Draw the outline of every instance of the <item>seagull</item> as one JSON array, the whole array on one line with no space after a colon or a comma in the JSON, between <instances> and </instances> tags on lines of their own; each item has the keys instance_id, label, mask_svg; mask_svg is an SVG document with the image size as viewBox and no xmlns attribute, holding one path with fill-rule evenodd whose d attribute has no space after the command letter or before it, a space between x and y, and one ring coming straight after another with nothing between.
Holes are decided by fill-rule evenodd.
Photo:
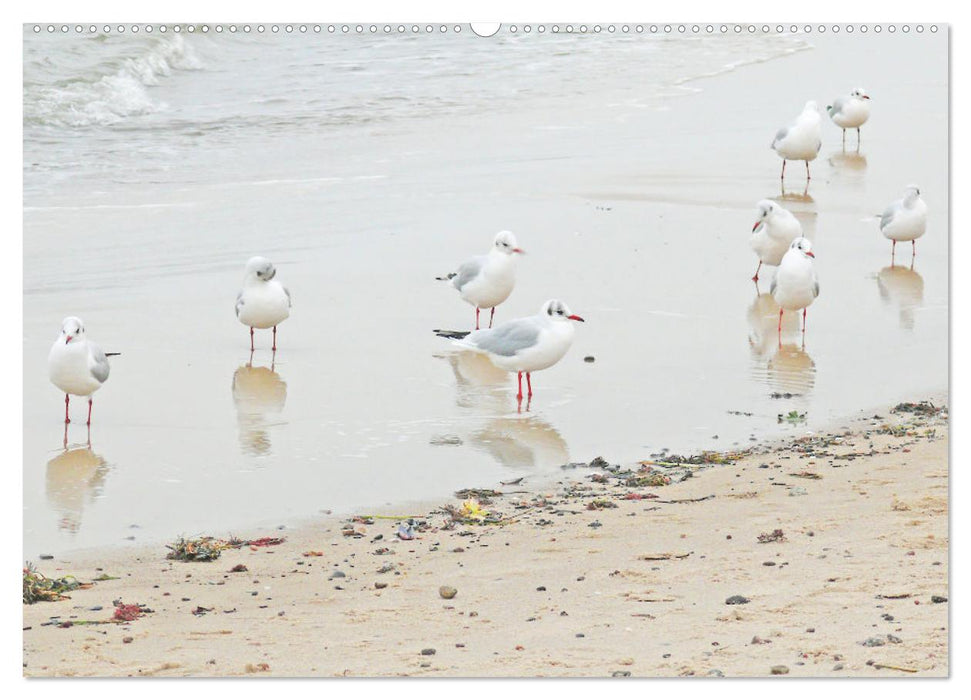
<instances>
[{"instance_id":1,"label":"seagull","mask_svg":"<svg viewBox=\"0 0 971 700\"><path fill-rule=\"evenodd\" d=\"M108 378L110 371L110 366L107 358L121 353L106 353L97 345L87 340L83 323L79 318L71 316L63 319L61 332L51 348L48 360L48 370L50 381L65 394L65 424L70 423L69 412L69 400L72 395L88 398L88 412L87 425L91 426L92 394L100 388Z\"/></svg>"},{"instance_id":2,"label":"seagull","mask_svg":"<svg viewBox=\"0 0 971 700\"><path fill-rule=\"evenodd\" d=\"M276 342L277 326L290 316L291 298L288 289L276 279L276 268L270 261L260 256L250 258L246 265L242 290L238 294L235 305L236 315L239 321L250 328L251 344L251 351L254 351L254 329L273 329L273 340L272 351L276 351Z\"/></svg>"},{"instance_id":3,"label":"seagull","mask_svg":"<svg viewBox=\"0 0 971 700\"><path fill-rule=\"evenodd\" d=\"M782 320L784 311L803 311L803 319L802 332L804 337L806 328L806 310L819 295L819 286L814 267L814 255L810 241L802 236L792 242L788 251L783 257L769 291L780 307L778 330L781 345Z\"/></svg>"},{"instance_id":4,"label":"seagull","mask_svg":"<svg viewBox=\"0 0 971 700\"><path fill-rule=\"evenodd\" d=\"M880 219L880 229L885 237L892 240L892 265L895 253L895 246L898 241L912 241L912 256L916 256L915 240L923 235L926 231L927 209L926 203L920 198L920 189L915 185L909 185L905 189L903 198L892 202L883 213Z\"/></svg>"},{"instance_id":5,"label":"seagull","mask_svg":"<svg viewBox=\"0 0 971 700\"><path fill-rule=\"evenodd\" d=\"M787 160L802 160L806 161L807 185L810 178L809 161L814 160L821 148L820 114L814 101L810 101L805 104L802 112L791 125L779 130L772 142L771 147L783 160L782 170L780 178L784 181L785 164Z\"/></svg>"},{"instance_id":6,"label":"seagull","mask_svg":"<svg viewBox=\"0 0 971 700\"><path fill-rule=\"evenodd\" d=\"M802 236L802 226L793 214L771 200L761 200L757 205L758 219L754 225L750 239L750 245L759 257L759 265L752 280L758 282L762 264L778 266L793 240Z\"/></svg>"},{"instance_id":7,"label":"seagull","mask_svg":"<svg viewBox=\"0 0 971 700\"><path fill-rule=\"evenodd\" d=\"M571 321L584 322L583 318L575 314L561 301L553 299L544 303L538 315L511 320L491 329L483 329L466 333L447 331L434 331L441 337L452 338L459 347L486 354L495 365L501 369L518 374L519 389L517 399L522 400L522 376L526 374L528 397L532 398L531 373L550 367L559 361L569 349L574 337L574 327Z\"/></svg>"},{"instance_id":8,"label":"seagull","mask_svg":"<svg viewBox=\"0 0 971 700\"><path fill-rule=\"evenodd\" d=\"M518 246L515 236L509 231L501 231L496 236L492 247L487 254L474 257L461 265L456 272L436 279L443 280L451 280L453 287L458 290L462 299L476 307L476 330L479 330L480 309L491 308L489 328L491 329L496 306L508 298L515 284L515 266L514 255L525 253Z\"/></svg>"},{"instance_id":9,"label":"seagull","mask_svg":"<svg viewBox=\"0 0 971 700\"><path fill-rule=\"evenodd\" d=\"M846 128L856 128L858 137L857 147L859 148L860 140L860 128L868 119L870 111L870 98L863 88L855 88L848 97L838 97L832 104L826 107L827 112L834 123L843 129L843 144L845 148Z\"/></svg>"}]
</instances>

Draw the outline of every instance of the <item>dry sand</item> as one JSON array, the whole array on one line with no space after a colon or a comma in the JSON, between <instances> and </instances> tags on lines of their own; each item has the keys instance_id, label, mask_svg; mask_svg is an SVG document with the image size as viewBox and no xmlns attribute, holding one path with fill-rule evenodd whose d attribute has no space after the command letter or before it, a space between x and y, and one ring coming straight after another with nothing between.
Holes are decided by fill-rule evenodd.
<instances>
[{"instance_id":1,"label":"dry sand","mask_svg":"<svg viewBox=\"0 0 971 700\"><path fill-rule=\"evenodd\" d=\"M586 466L563 472L570 480L541 491L513 484L484 509L507 517L503 525L458 525L447 531L443 512L422 515L429 528L412 541L399 540L397 520L380 518L351 526L364 537L342 535L348 524L333 518L295 532L244 533L252 538L285 534L283 545L229 550L212 563L166 561L164 548L89 553L40 563L43 574L90 580L104 573L118 577L72 593L69 600L24 606L24 675L29 676L558 676L767 676L775 670L792 676L939 677L948 675L948 434L946 410L932 415L882 411L826 433L757 448L734 463L696 469L684 480L685 469L654 466L654 471L675 477L670 485L630 487L613 471ZM118 602L147 605L152 611L129 623L76 624L110 619ZM761 544L759 535L781 530L784 539ZM453 600L440 597L441 585L458 589ZM731 596L744 596L748 603L726 605Z\"/></svg>"}]
</instances>

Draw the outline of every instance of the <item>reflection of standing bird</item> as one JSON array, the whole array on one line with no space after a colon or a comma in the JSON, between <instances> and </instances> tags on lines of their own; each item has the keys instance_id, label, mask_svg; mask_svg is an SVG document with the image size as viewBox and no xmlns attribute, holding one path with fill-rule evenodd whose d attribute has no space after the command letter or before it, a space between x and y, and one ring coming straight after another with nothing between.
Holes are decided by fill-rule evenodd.
<instances>
[{"instance_id":1,"label":"reflection of standing bird","mask_svg":"<svg viewBox=\"0 0 971 700\"><path fill-rule=\"evenodd\" d=\"M239 321L250 328L251 342L251 350L254 350L254 329L273 329L273 338L272 351L276 350L276 342L277 326L289 317L291 305L290 293L285 286L275 279L277 271L274 265L265 258L257 256L250 259L246 266L242 290L238 294L235 305L236 314Z\"/></svg>"},{"instance_id":2,"label":"reflection of standing bird","mask_svg":"<svg viewBox=\"0 0 971 700\"><path fill-rule=\"evenodd\" d=\"M846 128L856 128L858 137L857 148L859 150L860 140L860 126L866 122L870 114L870 99L863 88L856 88L847 96L839 97L830 105L826 109L833 122L843 130L843 144L845 148Z\"/></svg>"},{"instance_id":3,"label":"reflection of standing bird","mask_svg":"<svg viewBox=\"0 0 971 700\"><path fill-rule=\"evenodd\" d=\"M803 324L802 331L805 335L806 325L806 309L815 300L819 293L819 287L814 266L814 255L810 241L801 237L793 241L789 250L782 259L775 277L771 285L770 292L780 306L778 331L781 344L782 317L785 310L794 311L803 310Z\"/></svg>"},{"instance_id":4,"label":"reflection of standing bird","mask_svg":"<svg viewBox=\"0 0 971 700\"><path fill-rule=\"evenodd\" d=\"M894 266L882 268L877 276L878 287L881 298L888 303L894 303L899 307L900 321L901 327L907 330L913 330L914 324L914 311L922 305L923 297L924 281L920 274L909 268Z\"/></svg>"},{"instance_id":5,"label":"reflection of standing bird","mask_svg":"<svg viewBox=\"0 0 971 700\"><path fill-rule=\"evenodd\" d=\"M805 349L793 344L787 344L779 347L776 353L767 363L767 377L770 385L774 391L784 393L805 394L813 389L815 377L815 364Z\"/></svg>"},{"instance_id":6,"label":"reflection of standing bird","mask_svg":"<svg viewBox=\"0 0 971 700\"><path fill-rule=\"evenodd\" d=\"M755 274L752 279L757 282L759 278L758 274L763 264L778 266L793 240L802 235L802 227L799 221L792 213L770 200L763 200L757 203L758 219L754 225L750 239L750 245L759 257L759 264Z\"/></svg>"},{"instance_id":7,"label":"reflection of standing bird","mask_svg":"<svg viewBox=\"0 0 971 700\"><path fill-rule=\"evenodd\" d=\"M532 415L528 418L501 418L489 422L486 427L470 436L471 444L486 451L506 468L531 468L546 469L570 462L568 447L560 433L550 424Z\"/></svg>"},{"instance_id":8,"label":"reflection of standing bird","mask_svg":"<svg viewBox=\"0 0 971 700\"><path fill-rule=\"evenodd\" d=\"M780 308L778 304L770 293L758 294L748 309L747 316L749 327L749 345L755 358L764 358L771 355L777 347L776 334L771 332L776 330ZM787 317L794 320L795 316Z\"/></svg>"},{"instance_id":9,"label":"reflection of standing bird","mask_svg":"<svg viewBox=\"0 0 971 700\"><path fill-rule=\"evenodd\" d=\"M895 246L897 241L912 241L912 257L916 256L915 240L924 235L926 230L927 212L927 205L920 197L920 189L915 185L909 185L905 190L904 197L891 203L883 213L880 220L880 229L884 236L892 241L892 265L895 254Z\"/></svg>"},{"instance_id":10,"label":"reflection of standing bird","mask_svg":"<svg viewBox=\"0 0 971 700\"><path fill-rule=\"evenodd\" d=\"M461 265L456 272L437 279L450 280L454 288L458 290L463 300L473 305L476 310L476 331L480 326L479 319L480 309L491 308L489 327L491 329L496 306L505 301L510 295L515 284L515 264L514 255L525 252L518 247L515 236L509 231L501 231L496 235L493 245L488 254L474 257Z\"/></svg>"},{"instance_id":11,"label":"reflection of standing bird","mask_svg":"<svg viewBox=\"0 0 971 700\"><path fill-rule=\"evenodd\" d=\"M65 393L65 423L70 423L69 412L69 396L74 395L88 398L88 410L87 425L91 426L92 394L99 389L109 376L110 366L106 355L99 346L87 340L83 323L79 318L71 316L64 319L59 337L52 346L48 360L49 377L51 382Z\"/></svg>"},{"instance_id":12,"label":"reflection of standing bird","mask_svg":"<svg viewBox=\"0 0 971 700\"><path fill-rule=\"evenodd\" d=\"M816 159L821 146L821 133L820 124L821 118L815 102L810 100L805 105L803 110L793 123L787 127L780 129L773 140L771 147L783 160L782 169L780 179L784 180L786 160L804 160L806 164L807 184L810 179L809 161Z\"/></svg>"},{"instance_id":13,"label":"reflection of standing bird","mask_svg":"<svg viewBox=\"0 0 971 700\"><path fill-rule=\"evenodd\" d=\"M456 338L455 343L461 347L486 354L497 367L518 374L519 384L518 400L522 398L522 374L526 374L529 398L532 396L530 373L554 366L566 353L572 344L574 333L573 321L584 322L583 318L573 314L563 302L556 300L548 300L537 315L508 321L494 328L474 331L464 336L446 331L436 331L440 336Z\"/></svg>"},{"instance_id":14,"label":"reflection of standing bird","mask_svg":"<svg viewBox=\"0 0 971 700\"><path fill-rule=\"evenodd\" d=\"M81 518L86 500L96 496L103 484L108 471L107 463L103 458L93 452L89 446L62 451L47 463L46 476L46 492L49 503L60 513L60 529L76 532L80 529Z\"/></svg>"},{"instance_id":15,"label":"reflection of standing bird","mask_svg":"<svg viewBox=\"0 0 971 700\"><path fill-rule=\"evenodd\" d=\"M267 419L268 414L282 412L285 405L287 394L287 385L273 369L266 367L254 367L250 365L243 365L235 371L232 384L232 392L240 428L240 439L245 451L255 454L267 454L271 446L267 429L270 424Z\"/></svg>"}]
</instances>

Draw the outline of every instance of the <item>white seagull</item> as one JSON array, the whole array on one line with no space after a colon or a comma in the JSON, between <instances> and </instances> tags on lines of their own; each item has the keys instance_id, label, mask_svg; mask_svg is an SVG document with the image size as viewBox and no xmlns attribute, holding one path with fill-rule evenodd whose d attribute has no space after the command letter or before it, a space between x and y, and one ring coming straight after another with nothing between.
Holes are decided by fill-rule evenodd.
<instances>
[{"instance_id":1,"label":"white seagull","mask_svg":"<svg viewBox=\"0 0 971 700\"><path fill-rule=\"evenodd\" d=\"M254 350L254 329L273 329L273 341L272 350L276 351L276 340L277 326L289 317L291 305L290 293L285 286L276 279L276 268L270 261L262 257L257 256L250 259L246 264L243 286L236 299L235 306L236 314L239 321L250 328L251 344L251 351Z\"/></svg>"},{"instance_id":2,"label":"white seagull","mask_svg":"<svg viewBox=\"0 0 971 700\"><path fill-rule=\"evenodd\" d=\"M805 334L806 326L806 310L819 295L819 286L814 266L814 255L810 241L803 236L793 241L788 252L783 257L769 291L780 307L778 330L781 345L782 320L784 311L797 311L801 309L803 313L802 333Z\"/></svg>"},{"instance_id":3,"label":"white seagull","mask_svg":"<svg viewBox=\"0 0 971 700\"><path fill-rule=\"evenodd\" d=\"M926 203L921 199L919 188L915 185L909 185L905 189L903 198L895 201L889 205L880 218L880 229L884 236L892 241L892 265L895 252L895 246L897 241L912 241L912 256L916 256L915 240L924 235L926 230L927 212Z\"/></svg>"},{"instance_id":4,"label":"white seagull","mask_svg":"<svg viewBox=\"0 0 971 700\"><path fill-rule=\"evenodd\" d=\"M109 357L120 353L104 353L100 347L87 340L83 323L79 318L71 316L63 319L61 332L51 348L48 360L49 380L65 394L65 424L70 423L69 410L70 395L88 397L88 412L87 425L90 426L93 401L92 394L99 389L108 378L110 372Z\"/></svg>"},{"instance_id":5,"label":"white seagull","mask_svg":"<svg viewBox=\"0 0 971 700\"><path fill-rule=\"evenodd\" d=\"M749 244L759 257L759 264L752 280L758 282L762 264L778 266L793 240L802 236L802 226L793 214L771 200L762 200L757 204L758 218L753 227Z\"/></svg>"},{"instance_id":6,"label":"white seagull","mask_svg":"<svg viewBox=\"0 0 971 700\"><path fill-rule=\"evenodd\" d=\"M785 165L787 160L802 160L806 161L807 183L810 179L809 162L816 158L821 148L821 129L820 124L821 118L815 101L809 101L805 105L801 113L792 124L779 130L772 142L771 147L783 160L782 169L780 179L784 180Z\"/></svg>"},{"instance_id":7,"label":"white seagull","mask_svg":"<svg viewBox=\"0 0 971 700\"><path fill-rule=\"evenodd\" d=\"M515 255L525 253L518 245L515 237L511 231L501 231L496 235L493 245L488 254L477 256L462 264L457 271L444 277L436 278L442 280L451 280L453 287L458 290L463 300L473 305L476 310L476 330L479 330L480 309L491 308L489 328L491 328L496 306L506 300L511 293L515 284Z\"/></svg>"},{"instance_id":8,"label":"white seagull","mask_svg":"<svg viewBox=\"0 0 971 700\"><path fill-rule=\"evenodd\" d=\"M826 107L827 112L834 123L843 129L843 143L845 147L846 129L853 128L857 129L858 140L857 145L859 149L860 141L860 127L868 120L870 113L870 98L863 88L856 88L848 96L838 97L832 104Z\"/></svg>"},{"instance_id":9,"label":"white seagull","mask_svg":"<svg viewBox=\"0 0 971 700\"><path fill-rule=\"evenodd\" d=\"M522 399L522 375L526 373L528 396L532 396L531 373L550 367L559 361L569 349L574 337L574 327L571 321L584 322L583 318L574 314L563 302L554 299L545 302L537 315L508 321L492 329L482 329L466 333L435 331L439 336L455 339L455 344L463 348L486 354L495 365L501 369L518 374L519 390L516 398Z\"/></svg>"}]
</instances>

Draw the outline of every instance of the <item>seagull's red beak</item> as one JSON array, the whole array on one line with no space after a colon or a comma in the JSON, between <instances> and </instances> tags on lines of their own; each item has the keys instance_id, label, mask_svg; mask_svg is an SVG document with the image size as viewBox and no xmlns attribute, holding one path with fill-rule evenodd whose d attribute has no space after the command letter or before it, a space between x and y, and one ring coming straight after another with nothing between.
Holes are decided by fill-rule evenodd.
<instances>
[{"instance_id":1,"label":"seagull's red beak","mask_svg":"<svg viewBox=\"0 0 971 700\"><path fill-rule=\"evenodd\" d=\"M758 221L753 225L752 232L754 232L758 229L762 222L760 221Z\"/></svg>"},{"instance_id":2,"label":"seagull's red beak","mask_svg":"<svg viewBox=\"0 0 971 700\"><path fill-rule=\"evenodd\" d=\"M871 98L867 95L863 95L862 98L863 99L869 100Z\"/></svg>"},{"instance_id":3,"label":"seagull's red beak","mask_svg":"<svg viewBox=\"0 0 971 700\"><path fill-rule=\"evenodd\" d=\"M567 317L570 321L571 320L582 322L585 322L583 318L579 316L574 314Z\"/></svg>"},{"instance_id":4,"label":"seagull's red beak","mask_svg":"<svg viewBox=\"0 0 971 700\"><path fill-rule=\"evenodd\" d=\"M69 335L66 336L65 344L67 344L71 342L73 336Z\"/></svg>"},{"instance_id":5,"label":"seagull's red beak","mask_svg":"<svg viewBox=\"0 0 971 700\"><path fill-rule=\"evenodd\" d=\"M516 247L512 249L513 254L514 253L521 254L525 254L525 251L520 248Z\"/></svg>"},{"instance_id":6,"label":"seagull's red beak","mask_svg":"<svg viewBox=\"0 0 971 700\"><path fill-rule=\"evenodd\" d=\"M811 251L806 251L806 253L805 254L810 257L815 258L815 256L813 252Z\"/></svg>"}]
</instances>

